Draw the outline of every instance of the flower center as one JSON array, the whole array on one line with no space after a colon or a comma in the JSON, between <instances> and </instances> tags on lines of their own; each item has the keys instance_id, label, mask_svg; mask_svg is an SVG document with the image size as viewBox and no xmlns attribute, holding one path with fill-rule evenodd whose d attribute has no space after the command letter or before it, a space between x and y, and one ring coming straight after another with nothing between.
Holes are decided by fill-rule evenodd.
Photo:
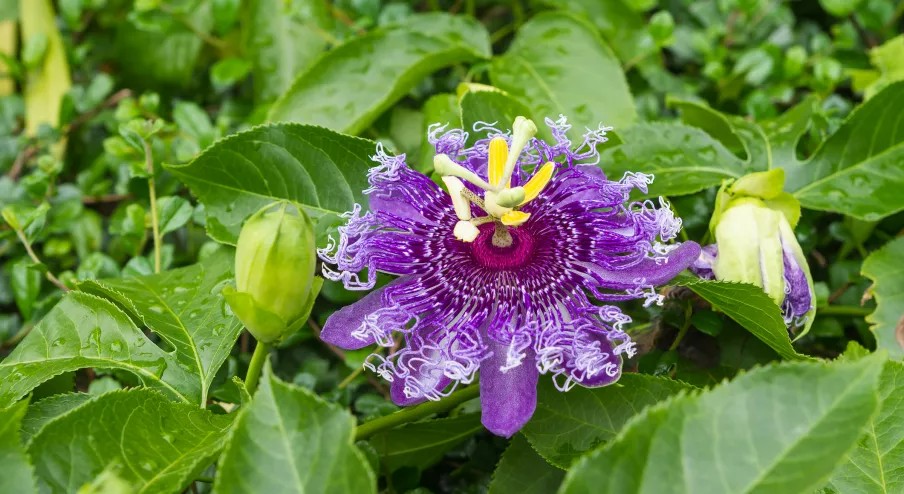
<instances>
[{"instance_id":1,"label":"flower center","mask_svg":"<svg viewBox=\"0 0 904 494\"><path fill-rule=\"evenodd\" d=\"M530 260L534 251L535 242L533 237L526 228L517 228L509 229L512 242L508 247L497 247L492 240L496 229L492 223L479 226L479 234L471 244L471 251L478 264L493 270L507 270L522 267Z\"/></svg>"},{"instance_id":2,"label":"flower center","mask_svg":"<svg viewBox=\"0 0 904 494\"><path fill-rule=\"evenodd\" d=\"M511 187L511 180L521 154L535 134L537 129L532 121L519 116L514 121L510 147L506 139L497 136L489 141L487 153L487 181L444 154L434 156L434 167L448 189L458 221L455 225L453 232L456 238L464 242L474 242L480 233L479 227L488 222L496 223L495 234L492 238L493 247L507 250L512 244L512 236L509 230L525 223L531 215L519 209L536 198L549 182L555 169L554 162L548 162L536 170L533 176L522 186ZM471 204L476 205L488 215L473 219ZM482 190L482 197L464 185L462 179Z\"/></svg>"}]
</instances>

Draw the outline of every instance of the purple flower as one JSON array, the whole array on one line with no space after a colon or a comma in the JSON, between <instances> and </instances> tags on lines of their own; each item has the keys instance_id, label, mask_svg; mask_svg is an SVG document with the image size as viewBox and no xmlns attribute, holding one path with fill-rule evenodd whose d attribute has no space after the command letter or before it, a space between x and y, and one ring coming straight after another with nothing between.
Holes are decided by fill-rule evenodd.
<instances>
[{"instance_id":1,"label":"purple flower","mask_svg":"<svg viewBox=\"0 0 904 494\"><path fill-rule=\"evenodd\" d=\"M340 230L340 239L320 251L327 279L341 280L348 289L373 289L378 271L400 277L329 317L320 336L327 342L350 350L374 344L399 349L388 355L372 354L365 365L391 382L392 399L401 406L443 398L460 383L470 383L479 369L483 424L496 435L511 436L529 420L536 406L536 385L540 374L551 374L558 389L565 391L577 384L588 387L605 386L619 379L623 355L632 356L635 347L623 327L632 320L609 302L644 299L646 305L662 302L654 287L668 281L698 258L700 247L692 242L668 245L682 225L662 200L658 209L651 201L631 202L628 195L635 189L645 192L652 176L628 173L619 181L609 181L598 168L597 145L606 141L606 127L586 132L582 143L574 149L566 134L570 127L563 118L546 121L554 138L550 144L534 137L534 122L518 117L510 134L480 122L474 130L488 135L467 148L467 132L435 125L428 134L437 154L434 164L446 189L405 165L405 156L388 156L379 144L369 176L369 213L356 206Z\"/></svg>"}]
</instances>

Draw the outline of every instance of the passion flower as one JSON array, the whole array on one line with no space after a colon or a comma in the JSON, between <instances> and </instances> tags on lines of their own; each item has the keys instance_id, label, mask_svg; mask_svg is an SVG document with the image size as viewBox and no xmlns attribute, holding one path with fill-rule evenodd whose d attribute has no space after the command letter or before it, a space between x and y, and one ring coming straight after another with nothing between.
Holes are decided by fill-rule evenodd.
<instances>
[{"instance_id":1,"label":"passion flower","mask_svg":"<svg viewBox=\"0 0 904 494\"><path fill-rule=\"evenodd\" d=\"M470 383L479 369L483 424L496 435L511 436L529 420L536 406L536 385L540 374L549 374L562 392L577 384L590 387L610 385L620 377L623 356L632 356L635 347L623 327L632 320L616 306L596 303L642 299L648 304L662 301L654 287L668 281L698 258L700 247L692 242L668 245L682 225L667 206L629 200L631 190L646 191L652 176L629 173L616 182L606 178L598 166L597 145L605 141L607 128L588 131L579 146L573 147L566 134L570 127L564 119L546 121L555 140L548 143L534 137L537 128L531 120L518 117L510 134L481 123L474 129L487 135L468 148L466 131L434 125L428 136L436 151L434 166L446 189L406 165L405 156L390 156L378 145L369 179L370 212L358 207L346 214L347 224L339 228L340 238L321 251L325 277L342 282L348 289L373 289L378 271L400 277L329 317L320 336L327 342L350 350L374 344L400 348L388 355L372 354L366 365L391 382L392 399L401 406L442 398L460 383Z\"/></svg>"}]
</instances>

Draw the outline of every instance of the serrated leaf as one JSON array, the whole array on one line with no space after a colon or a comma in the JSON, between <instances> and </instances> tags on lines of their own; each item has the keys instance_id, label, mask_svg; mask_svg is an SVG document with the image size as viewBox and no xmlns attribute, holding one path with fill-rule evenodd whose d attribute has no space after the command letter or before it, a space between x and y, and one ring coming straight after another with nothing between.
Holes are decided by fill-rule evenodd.
<instances>
[{"instance_id":1,"label":"serrated leaf","mask_svg":"<svg viewBox=\"0 0 904 494\"><path fill-rule=\"evenodd\" d=\"M228 310L220 292L225 283L232 278L232 255L221 254L194 265L153 275L129 278L87 281L79 285L80 290L102 296L115 303L124 311L156 333L176 350L172 355L179 367L192 376L194 382L184 384L186 390L191 389L189 396L194 403L205 404L209 388L218 370L229 354L243 326Z\"/></svg>"},{"instance_id":2,"label":"serrated leaf","mask_svg":"<svg viewBox=\"0 0 904 494\"><path fill-rule=\"evenodd\" d=\"M380 456L382 463L389 473L403 467L413 467L423 470L439 461L444 453L483 429L479 414L470 414L457 417L414 423L373 436L370 441Z\"/></svg>"},{"instance_id":3,"label":"serrated leaf","mask_svg":"<svg viewBox=\"0 0 904 494\"><path fill-rule=\"evenodd\" d=\"M655 179L649 188L649 197L686 195L720 184L723 180L741 177L744 173L744 162L727 149L724 145L700 129L677 123L640 123L619 133L622 144L605 150L601 155L600 166L611 180L617 180L629 172L641 172L655 175Z\"/></svg>"},{"instance_id":4,"label":"serrated leaf","mask_svg":"<svg viewBox=\"0 0 904 494\"><path fill-rule=\"evenodd\" d=\"M856 109L838 130L825 141L809 160L800 164L784 166L787 177L787 190L792 191L804 208L836 212L869 221L875 221L904 209L904 196L899 192L904 181L904 169L901 165L904 155L904 113L896 110L904 105L904 81L889 86Z\"/></svg>"},{"instance_id":5,"label":"serrated leaf","mask_svg":"<svg viewBox=\"0 0 904 494\"><path fill-rule=\"evenodd\" d=\"M528 104L532 111L532 116L538 123L547 118L557 119L560 114L566 116L573 127L569 134L573 141L580 142L580 137L588 128L595 129L601 124L615 127L617 133L633 124L636 119L636 109L622 69L618 60L593 27L576 17L565 13L543 13L535 16L519 29L508 51L502 56L495 58L490 68L490 75L493 85L506 91L515 98ZM541 134L548 134L543 125L538 125Z\"/></svg>"},{"instance_id":6,"label":"serrated leaf","mask_svg":"<svg viewBox=\"0 0 904 494\"><path fill-rule=\"evenodd\" d=\"M904 275L904 238L899 238L890 242L866 258L862 266L862 274L874 282L872 290L877 306L875 311L866 317L875 336L878 348L887 350L894 359L904 359Z\"/></svg>"},{"instance_id":7,"label":"serrated leaf","mask_svg":"<svg viewBox=\"0 0 904 494\"><path fill-rule=\"evenodd\" d=\"M220 460L213 492L221 494L258 492L303 493L307 492L354 493L376 492L376 479L366 460L353 443L354 418L344 409L326 402L306 389L287 384L275 378L267 365L259 388L250 405L243 409L237 419L227 446Z\"/></svg>"},{"instance_id":8,"label":"serrated leaf","mask_svg":"<svg viewBox=\"0 0 904 494\"><path fill-rule=\"evenodd\" d=\"M535 451L531 447L527 440L520 433L512 439L510 444L503 454L494 472L489 488L489 494L547 494L555 491L561 483L565 475L563 471L549 464Z\"/></svg>"},{"instance_id":9,"label":"serrated leaf","mask_svg":"<svg viewBox=\"0 0 904 494\"><path fill-rule=\"evenodd\" d=\"M156 391L141 388L124 391L113 391L97 398L47 424L33 439L29 448L42 491L74 492L110 467L116 475L129 483L137 493L177 493L183 491L189 482L210 464L223 447L233 416L217 415L193 405L175 403Z\"/></svg>"},{"instance_id":10,"label":"serrated leaf","mask_svg":"<svg viewBox=\"0 0 904 494\"><path fill-rule=\"evenodd\" d=\"M286 199L300 203L310 217L318 221L318 229L338 220L338 215L352 209L355 203L366 205L367 201L362 191L368 187L367 174L375 148L371 141L347 136L319 127L294 124L278 124L259 127L232 136L217 142L188 164L167 166L168 170L185 183L205 206L207 217L207 232L217 241L234 244L244 219L271 202Z\"/></svg>"},{"instance_id":11,"label":"serrated leaf","mask_svg":"<svg viewBox=\"0 0 904 494\"><path fill-rule=\"evenodd\" d=\"M321 31L330 31L332 21L326 2L322 0L252 0L247 3L246 17L248 21L246 45L252 64L253 83L257 103L272 101L289 88L296 76L317 59L328 45Z\"/></svg>"},{"instance_id":12,"label":"serrated leaf","mask_svg":"<svg viewBox=\"0 0 904 494\"><path fill-rule=\"evenodd\" d=\"M35 435L45 426L54 420L95 398L95 395L77 392L53 395L30 405L21 425L21 430L23 442L27 446Z\"/></svg>"},{"instance_id":13,"label":"serrated leaf","mask_svg":"<svg viewBox=\"0 0 904 494\"><path fill-rule=\"evenodd\" d=\"M4 409L0 409L0 465L2 465L2 474L0 474L0 492L22 494L37 493L34 477L34 471L27 454L21 443L19 428L23 418L28 408L28 401L24 400Z\"/></svg>"},{"instance_id":14,"label":"serrated leaf","mask_svg":"<svg viewBox=\"0 0 904 494\"><path fill-rule=\"evenodd\" d=\"M520 102L503 92L490 90L483 90L479 91L468 91L459 100L461 120L461 128L469 133L468 144L473 145L476 140L486 137L484 133L474 131L474 126L479 122L491 124L500 129L510 129L516 116L526 116L530 115L530 110Z\"/></svg>"},{"instance_id":15,"label":"serrated leaf","mask_svg":"<svg viewBox=\"0 0 904 494\"><path fill-rule=\"evenodd\" d=\"M425 77L439 69L459 63L490 57L489 37L484 27L473 18L438 13L415 14L396 25L378 30L352 40L332 50L308 68L274 104L269 115L271 121L289 121L318 125L346 133L357 134L364 130L381 114L406 94Z\"/></svg>"},{"instance_id":16,"label":"serrated leaf","mask_svg":"<svg viewBox=\"0 0 904 494\"><path fill-rule=\"evenodd\" d=\"M760 287L749 284L699 279L689 275L680 275L672 283L687 287L711 304L713 308L724 313L774 350L783 358L795 360L810 358L796 352L793 347L779 307Z\"/></svg>"},{"instance_id":17,"label":"serrated leaf","mask_svg":"<svg viewBox=\"0 0 904 494\"><path fill-rule=\"evenodd\" d=\"M93 367L126 370L139 378L144 385L160 390L175 398L188 402L200 394L198 379L178 365L175 358L152 343L124 312L110 301L83 292L70 292L47 314L0 364L0 406L7 406L24 396L40 384L64 372Z\"/></svg>"},{"instance_id":18,"label":"serrated leaf","mask_svg":"<svg viewBox=\"0 0 904 494\"><path fill-rule=\"evenodd\" d=\"M842 464L834 471L830 485L838 491L847 494L891 493L904 491L904 416L900 413L904 406L904 364L893 361L887 362L879 380L880 411L868 424L856 447Z\"/></svg>"},{"instance_id":19,"label":"serrated leaf","mask_svg":"<svg viewBox=\"0 0 904 494\"><path fill-rule=\"evenodd\" d=\"M774 494L811 492L825 481L834 467L854 445L878 405L876 390L884 359L875 356L852 362L820 363L792 363L758 369L697 396L683 395L648 410L627 426L617 439L582 459L569 472L560 492L564 494L609 492L624 494L646 492L693 493L767 493Z\"/></svg>"},{"instance_id":20,"label":"serrated leaf","mask_svg":"<svg viewBox=\"0 0 904 494\"><path fill-rule=\"evenodd\" d=\"M617 385L600 388L585 388L578 386L565 393L558 391L549 380L541 380L538 391L538 403L534 415L521 431L536 451L554 465L565 469L583 454L612 439L628 421L646 407L661 401L680 391L694 389L687 384L666 378L627 373L622 376Z\"/></svg>"}]
</instances>

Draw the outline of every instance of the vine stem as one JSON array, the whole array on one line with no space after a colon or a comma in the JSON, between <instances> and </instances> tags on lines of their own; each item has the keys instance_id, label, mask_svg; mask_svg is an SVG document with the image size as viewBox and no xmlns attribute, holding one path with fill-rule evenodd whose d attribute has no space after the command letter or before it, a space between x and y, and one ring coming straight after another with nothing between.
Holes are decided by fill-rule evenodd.
<instances>
[{"instance_id":1,"label":"vine stem","mask_svg":"<svg viewBox=\"0 0 904 494\"><path fill-rule=\"evenodd\" d=\"M154 249L154 259L155 273L161 273L161 246L162 240L160 235L156 196L156 191L154 173L153 157L150 145L147 140L143 140L146 167L149 175L148 182L151 213L152 230Z\"/></svg>"},{"instance_id":2,"label":"vine stem","mask_svg":"<svg viewBox=\"0 0 904 494\"><path fill-rule=\"evenodd\" d=\"M28 255L35 264L42 264L41 260L34 251L24 232L20 229L15 229L17 236L25 248ZM68 292L69 288L51 272L48 269L45 273L46 278L53 284L64 292Z\"/></svg>"},{"instance_id":3,"label":"vine stem","mask_svg":"<svg viewBox=\"0 0 904 494\"><path fill-rule=\"evenodd\" d=\"M272 345L258 341L248 368L245 380L245 385L249 394L253 395L257 389L262 369L269 356Z\"/></svg>"},{"instance_id":4,"label":"vine stem","mask_svg":"<svg viewBox=\"0 0 904 494\"><path fill-rule=\"evenodd\" d=\"M359 425L355 431L355 441L366 439L377 433L397 427L401 425L421 419L437 413L448 411L456 406L479 396L479 384L475 383L452 393L447 397L439 401L428 401L419 405L401 410L392 414L369 421Z\"/></svg>"},{"instance_id":5,"label":"vine stem","mask_svg":"<svg viewBox=\"0 0 904 494\"><path fill-rule=\"evenodd\" d=\"M868 307L849 306L837 305L829 305L831 306L817 307L817 315L830 316L847 316L864 317L872 313L876 309Z\"/></svg>"}]
</instances>

